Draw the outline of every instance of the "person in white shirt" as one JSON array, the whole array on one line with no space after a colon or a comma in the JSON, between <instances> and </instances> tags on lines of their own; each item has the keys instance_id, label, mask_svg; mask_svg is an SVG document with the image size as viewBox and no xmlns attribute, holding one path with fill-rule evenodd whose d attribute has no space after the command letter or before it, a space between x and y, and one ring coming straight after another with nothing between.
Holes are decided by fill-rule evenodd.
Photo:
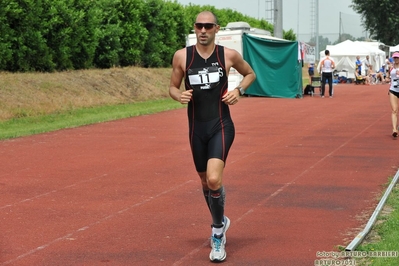
<instances>
[{"instance_id":1,"label":"person in white shirt","mask_svg":"<svg viewBox=\"0 0 399 266\"><path fill-rule=\"evenodd\" d=\"M363 62L365 66L365 76L368 76L369 75L369 71L371 68L370 59L369 61L369 57L367 54L366 59L363 60Z\"/></svg>"},{"instance_id":2,"label":"person in white shirt","mask_svg":"<svg viewBox=\"0 0 399 266\"><path fill-rule=\"evenodd\" d=\"M330 54L329 50L325 50L325 57L322 58L319 63L318 68L319 73L321 73L321 97L324 98L326 81L328 80L329 88L329 95L331 99L333 96L333 88L332 84L333 82L333 71L335 67L335 63L333 59L333 58L330 57Z\"/></svg>"}]
</instances>

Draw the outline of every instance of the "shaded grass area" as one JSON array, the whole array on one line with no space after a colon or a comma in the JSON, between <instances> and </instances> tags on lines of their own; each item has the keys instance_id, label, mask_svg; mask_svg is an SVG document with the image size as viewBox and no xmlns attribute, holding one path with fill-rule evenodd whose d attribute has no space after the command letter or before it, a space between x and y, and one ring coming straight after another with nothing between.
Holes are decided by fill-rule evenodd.
<instances>
[{"instance_id":1,"label":"shaded grass area","mask_svg":"<svg viewBox=\"0 0 399 266\"><path fill-rule=\"evenodd\" d=\"M183 108L184 106L179 103L169 98L168 99L164 99L128 104L112 105L77 109L64 112L58 112L53 114L31 117L16 118L5 121L0 121L0 140L8 139L47 132L53 131L66 128L71 128L108 121L148 114L152 114L168 110Z\"/></svg>"}]
</instances>

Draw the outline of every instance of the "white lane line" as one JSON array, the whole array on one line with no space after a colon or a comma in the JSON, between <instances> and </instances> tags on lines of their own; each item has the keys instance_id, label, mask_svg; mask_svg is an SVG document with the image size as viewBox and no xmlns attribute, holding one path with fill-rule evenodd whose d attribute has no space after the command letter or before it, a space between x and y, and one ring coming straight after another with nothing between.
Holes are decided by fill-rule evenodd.
<instances>
[{"instance_id":1,"label":"white lane line","mask_svg":"<svg viewBox=\"0 0 399 266\"><path fill-rule=\"evenodd\" d=\"M19 201L12 204L8 204L0 207L0 210L3 209L7 208L12 207L25 202L32 201L39 198L44 197L51 194L56 193L60 191L65 190L72 187L95 180L105 177L108 174L105 174L98 176L90 178L90 179L80 181L76 183L68 185L64 187L57 190L53 190L48 192L37 195L33 197L24 199Z\"/></svg>"},{"instance_id":2,"label":"white lane line","mask_svg":"<svg viewBox=\"0 0 399 266\"><path fill-rule=\"evenodd\" d=\"M271 199L275 197L285 190L286 188L295 183L298 179L304 175L316 166L345 146L354 139L358 138L362 134L379 120L375 121L375 122L364 129L361 132L349 139L345 142L316 162L307 169L302 172L289 182L285 184L278 189L273 193L260 202L254 207L250 209L242 215L232 222L237 223L241 221L246 217L255 212L256 209L266 203ZM185 261L200 251L204 246L208 246L210 242L206 242L191 251L186 255L182 257L172 265L175 266L181 265ZM249 154L247 154L241 158L243 158L247 157L248 158L254 154L256 157L256 152L252 152ZM242 161L240 157L237 161Z\"/></svg>"},{"instance_id":3,"label":"white lane line","mask_svg":"<svg viewBox=\"0 0 399 266\"><path fill-rule=\"evenodd\" d=\"M23 258L33 254L46 248L53 244L72 237L74 235L80 232L88 230L94 226L113 218L120 214L121 214L134 208L143 205L152 201L164 195L179 189L193 182L193 180L190 180L171 188L160 193L156 195L143 200L130 206L100 219L94 222L80 228L76 230L61 237L55 239L47 243L33 249L25 253L20 255L15 258L2 263L1 265L7 265L15 262Z\"/></svg>"}]
</instances>

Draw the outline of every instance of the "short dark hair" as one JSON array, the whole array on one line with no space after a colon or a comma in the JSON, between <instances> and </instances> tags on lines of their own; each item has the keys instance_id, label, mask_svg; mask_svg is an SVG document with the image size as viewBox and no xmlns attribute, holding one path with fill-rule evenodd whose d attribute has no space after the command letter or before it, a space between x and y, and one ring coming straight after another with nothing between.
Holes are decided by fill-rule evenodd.
<instances>
[{"instance_id":1,"label":"short dark hair","mask_svg":"<svg viewBox=\"0 0 399 266\"><path fill-rule=\"evenodd\" d=\"M330 54L329 50L325 50L325 55L329 55Z\"/></svg>"},{"instance_id":2,"label":"short dark hair","mask_svg":"<svg viewBox=\"0 0 399 266\"><path fill-rule=\"evenodd\" d=\"M218 26L219 24L218 18L215 13L211 12L213 14L215 21L215 22Z\"/></svg>"},{"instance_id":3,"label":"short dark hair","mask_svg":"<svg viewBox=\"0 0 399 266\"><path fill-rule=\"evenodd\" d=\"M214 17L214 21L216 25L219 25L218 18L215 13L211 12L213 11L206 10L201 12L197 15L197 18L199 14L204 13L209 13Z\"/></svg>"}]
</instances>

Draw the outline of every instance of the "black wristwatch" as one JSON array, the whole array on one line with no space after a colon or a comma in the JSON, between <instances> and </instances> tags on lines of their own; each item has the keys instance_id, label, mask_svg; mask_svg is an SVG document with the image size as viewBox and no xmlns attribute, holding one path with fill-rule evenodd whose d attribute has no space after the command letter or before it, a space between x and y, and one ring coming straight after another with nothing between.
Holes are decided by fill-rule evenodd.
<instances>
[{"instance_id":1,"label":"black wristwatch","mask_svg":"<svg viewBox=\"0 0 399 266\"><path fill-rule=\"evenodd\" d=\"M238 89L241 97L242 96L243 96L245 92L245 91L242 87L238 87L235 89Z\"/></svg>"}]
</instances>

